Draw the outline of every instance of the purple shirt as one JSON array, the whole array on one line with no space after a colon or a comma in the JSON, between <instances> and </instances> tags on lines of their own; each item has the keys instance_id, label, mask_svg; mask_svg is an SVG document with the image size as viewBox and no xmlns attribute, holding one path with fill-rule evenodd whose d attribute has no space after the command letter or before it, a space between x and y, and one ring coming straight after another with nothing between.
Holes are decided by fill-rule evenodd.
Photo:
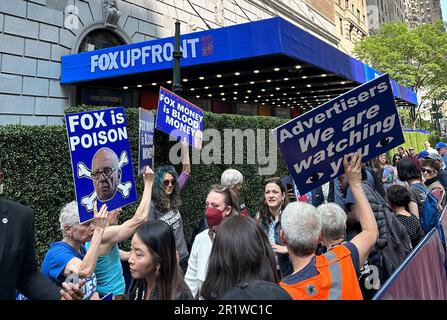
<instances>
[{"instance_id":1,"label":"purple shirt","mask_svg":"<svg viewBox=\"0 0 447 320\"><path fill-rule=\"evenodd\" d=\"M183 171L182 171L179 177L178 184L179 182L180 192L183 189L190 176L187 172Z\"/></svg>"}]
</instances>

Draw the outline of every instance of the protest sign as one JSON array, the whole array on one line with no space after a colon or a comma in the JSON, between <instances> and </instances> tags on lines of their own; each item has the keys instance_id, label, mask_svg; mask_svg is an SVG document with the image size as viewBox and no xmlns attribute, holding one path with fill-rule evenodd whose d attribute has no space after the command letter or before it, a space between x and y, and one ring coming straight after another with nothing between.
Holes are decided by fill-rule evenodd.
<instances>
[{"instance_id":1,"label":"protest sign","mask_svg":"<svg viewBox=\"0 0 447 320\"><path fill-rule=\"evenodd\" d=\"M203 110L184 99L176 95L170 91L162 87L160 87L158 108L157 113L156 128L180 140L186 139L189 145L191 145L200 150L202 146L203 118Z\"/></svg>"},{"instance_id":2,"label":"protest sign","mask_svg":"<svg viewBox=\"0 0 447 320\"><path fill-rule=\"evenodd\" d=\"M394 100L389 76L385 74L350 91L296 118L277 128L272 132L275 137L283 157L300 193L304 194L344 173L343 162L343 155L361 151L363 163L403 143L404 139L400 122Z\"/></svg>"},{"instance_id":3,"label":"protest sign","mask_svg":"<svg viewBox=\"0 0 447 320\"><path fill-rule=\"evenodd\" d=\"M112 301L114 296L113 293L110 293L106 295L101 298L101 300L106 301Z\"/></svg>"},{"instance_id":4,"label":"protest sign","mask_svg":"<svg viewBox=\"0 0 447 320\"><path fill-rule=\"evenodd\" d=\"M153 169L154 147L154 116L152 112L141 108L139 108L139 171L138 171L140 175L144 173L146 165Z\"/></svg>"},{"instance_id":5,"label":"protest sign","mask_svg":"<svg viewBox=\"0 0 447 320\"><path fill-rule=\"evenodd\" d=\"M125 115L123 107L86 112L67 114L65 116L75 189L79 213L80 223L93 219L93 204L97 200L97 208L100 209L103 203L107 204L109 211L122 207L133 202L137 199L131 159Z\"/></svg>"}]
</instances>

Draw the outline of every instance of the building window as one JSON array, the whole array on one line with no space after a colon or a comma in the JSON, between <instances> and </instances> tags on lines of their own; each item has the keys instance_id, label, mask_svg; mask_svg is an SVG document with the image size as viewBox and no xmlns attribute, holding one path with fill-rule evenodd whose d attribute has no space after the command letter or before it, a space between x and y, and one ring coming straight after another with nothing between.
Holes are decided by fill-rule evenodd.
<instances>
[{"instance_id":1,"label":"building window","mask_svg":"<svg viewBox=\"0 0 447 320\"><path fill-rule=\"evenodd\" d=\"M343 35L343 19L341 18L339 18L340 30L340 34Z\"/></svg>"},{"instance_id":2,"label":"building window","mask_svg":"<svg viewBox=\"0 0 447 320\"><path fill-rule=\"evenodd\" d=\"M122 45L126 43L119 36L112 32L108 30L104 29L96 29L86 35L82 41L79 48L79 52L93 51L95 50L112 47Z\"/></svg>"},{"instance_id":3,"label":"building window","mask_svg":"<svg viewBox=\"0 0 447 320\"><path fill-rule=\"evenodd\" d=\"M345 9L349 9L349 0L345 0Z\"/></svg>"}]
</instances>

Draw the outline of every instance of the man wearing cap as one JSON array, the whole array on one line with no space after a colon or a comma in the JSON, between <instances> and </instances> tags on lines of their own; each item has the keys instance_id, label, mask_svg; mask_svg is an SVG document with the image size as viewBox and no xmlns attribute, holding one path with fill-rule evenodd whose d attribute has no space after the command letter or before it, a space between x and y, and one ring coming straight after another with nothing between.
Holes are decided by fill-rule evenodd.
<instances>
[{"instance_id":1,"label":"man wearing cap","mask_svg":"<svg viewBox=\"0 0 447 320\"><path fill-rule=\"evenodd\" d=\"M431 154L426 150L421 150L423 151L419 152L418 157L419 159L423 159L429 156Z\"/></svg>"},{"instance_id":2,"label":"man wearing cap","mask_svg":"<svg viewBox=\"0 0 447 320\"><path fill-rule=\"evenodd\" d=\"M447 166L447 144L444 142L439 142L436 144L436 148L439 154L443 159L444 165Z\"/></svg>"}]
</instances>

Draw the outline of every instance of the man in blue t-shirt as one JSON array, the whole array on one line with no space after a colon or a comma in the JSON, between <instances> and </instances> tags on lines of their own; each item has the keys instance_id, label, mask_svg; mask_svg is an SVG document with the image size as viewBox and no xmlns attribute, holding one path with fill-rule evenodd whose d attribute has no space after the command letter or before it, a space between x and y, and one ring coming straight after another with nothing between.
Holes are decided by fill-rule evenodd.
<instances>
[{"instance_id":1,"label":"man in blue t-shirt","mask_svg":"<svg viewBox=\"0 0 447 320\"><path fill-rule=\"evenodd\" d=\"M87 251L83 244L77 252L71 245L62 241L50 243L50 249L46 255L43 263L41 272L59 286L64 282L72 282L77 283L79 279L78 275L74 274L71 276L64 273L71 260L78 259L82 261L85 257ZM84 300L88 300L93 297L96 290L96 277L94 273L91 276L86 278L86 282L82 288L84 295Z\"/></svg>"},{"instance_id":2,"label":"man in blue t-shirt","mask_svg":"<svg viewBox=\"0 0 447 320\"><path fill-rule=\"evenodd\" d=\"M41 273L52 280L55 284L60 285L64 282L72 282L77 283L80 278L85 279L86 282L83 287L84 295L84 300L93 299L99 299L96 289L96 278L94 271L104 231L107 225L107 206L104 204L98 213L96 206L96 201L94 205L94 219L81 224L79 220L78 206L76 201L72 201L61 210L59 221L63 236L63 240L58 242L51 243L50 248L45 257L42 266ZM84 245L86 241L91 241L90 249L87 251Z\"/></svg>"}]
</instances>

